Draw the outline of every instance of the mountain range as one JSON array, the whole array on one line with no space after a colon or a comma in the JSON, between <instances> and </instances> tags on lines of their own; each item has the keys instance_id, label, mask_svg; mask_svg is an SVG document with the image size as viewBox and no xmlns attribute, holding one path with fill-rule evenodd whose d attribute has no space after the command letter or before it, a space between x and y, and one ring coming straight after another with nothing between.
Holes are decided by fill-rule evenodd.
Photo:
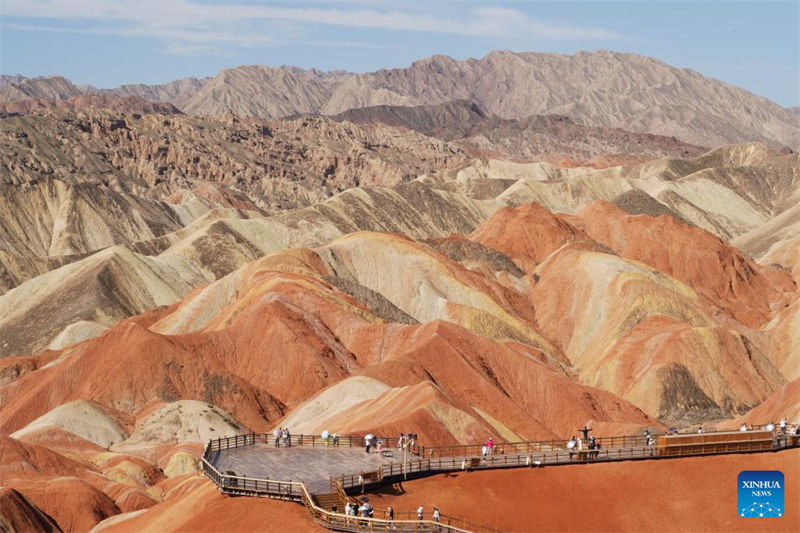
<instances>
[{"instance_id":1,"label":"mountain range","mask_svg":"<svg viewBox=\"0 0 800 533\"><path fill-rule=\"evenodd\" d=\"M602 51L569 55L499 52L461 62L439 55L400 69L361 74L255 66L225 70L214 78L181 80L160 86L128 85L111 90L75 85L62 77L0 79L0 528L84 531L258 528L266 508L275 530L313 529L300 506L221 496L197 470L204 443L213 438L288 426L293 433L390 434L412 431L427 445L566 438L586 423L601 437L702 426L723 429L781 419L800 424L800 153L800 115L743 90L642 56ZM591 476L610 476L650 510L644 473L656 471L681 483L735 474L731 458L668 461L604 465ZM432 494L446 485L470 493L445 502L467 516L478 494L495 502L515 471L503 477L456 476L431 480ZM614 530L646 531L651 515L628 522L623 508L599 522ZM579 466L524 473L578 482L587 465ZM419 494L410 482L379 496L397 505ZM662 517L694 505L678 494ZM788 469L793 455L777 454ZM591 504L601 513L605 496ZM691 530L689 520L671 522Z\"/></svg>"},{"instance_id":2,"label":"mountain range","mask_svg":"<svg viewBox=\"0 0 800 533\"><path fill-rule=\"evenodd\" d=\"M340 71L325 72L289 67L243 66L223 71L212 78L178 80L161 86L129 85L109 90L77 86L60 77L31 79L9 76L0 79L0 101L6 102L30 98L64 98L87 92L110 96L138 96L149 101L168 102L191 115L217 115L229 110L240 116L275 118L301 113L333 115L352 109L380 105L411 106L440 104L455 100L469 100L504 119L519 119L534 115L563 115L589 126L622 128L630 131L678 137L685 142L711 147L727 143L759 141L774 147L800 148L800 119L794 112L744 90L704 76L692 70L676 68L648 57L602 50L568 55L525 52L495 51L480 59L455 60L443 55L417 61L409 67L357 74Z\"/></svg>"}]
</instances>

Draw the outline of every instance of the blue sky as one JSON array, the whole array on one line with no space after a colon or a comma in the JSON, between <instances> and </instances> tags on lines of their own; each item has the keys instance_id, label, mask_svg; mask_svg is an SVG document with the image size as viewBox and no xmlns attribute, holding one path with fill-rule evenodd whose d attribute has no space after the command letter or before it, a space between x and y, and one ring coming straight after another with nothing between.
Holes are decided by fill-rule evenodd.
<instances>
[{"instance_id":1,"label":"blue sky","mask_svg":"<svg viewBox=\"0 0 800 533\"><path fill-rule=\"evenodd\" d=\"M244 64L291 65L362 72L387 67L404 67L417 59L440 53L457 58L480 57L495 49L573 53L579 50L611 49L655 57L678 67L686 67L745 88L785 106L800 105L800 0L773 2L662 2L571 2L439 0L397 2L357 0L275 1L237 0L1 0L0 73L38 76L59 73L75 82L110 88L125 83L161 83L188 76L212 76L222 69Z\"/></svg>"}]
</instances>

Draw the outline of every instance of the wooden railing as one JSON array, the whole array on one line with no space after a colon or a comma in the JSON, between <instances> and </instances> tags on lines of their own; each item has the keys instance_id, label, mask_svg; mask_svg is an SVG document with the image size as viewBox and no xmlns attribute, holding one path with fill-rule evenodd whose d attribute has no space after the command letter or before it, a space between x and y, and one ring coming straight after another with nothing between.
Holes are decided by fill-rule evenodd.
<instances>
[{"instance_id":1,"label":"wooden railing","mask_svg":"<svg viewBox=\"0 0 800 533\"><path fill-rule=\"evenodd\" d=\"M481 456L481 445L416 448L420 454L405 461L386 464L377 470L344 475L330 480L331 492L338 491L345 501L352 500L348 492L402 479L451 471L571 464L577 462L599 462L637 459L683 457L786 449L800 446L800 437L776 432L771 439L737 440L697 443L671 444L667 447L648 445L646 436L604 437L595 439L602 445L599 449L567 450L565 441L553 441L502 443L495 444L491 455ZM385 518L350 517L320 508L313 500L303 482L254 478L219 472L214 465L215 456L223 450L252 445L260 441L272 444L270 434L251 434L220 438L208 442L203 452L202 465L204 474L225 493L260 495L293 500L304 503L315 521L328 528L347 531L381 531L420 532L438 528L442 531L493 531L452 517L437 524L428 520L417 521L414 516L407 520L396 514L393 523ZM291 446L328 446L321 437L298 435L291 438ZM354 447L363 445L363 437L348 437L339 438L339 446ZM390 445L397 445L397 439L383 439ZM451 455L459 452L473 453L469 455Z\"/></svg>"},{"instance_id":2,"label":"wooden railing","mask_svg":"<svg viewBox=\"0 0 800 533\"><path fill-rule=\"evenodd\" d=\"M227 437L223 437L209 441L207 448L211 451L227 450L228 449L251 445L255 444L257 435L254 433L249 433L251 434L238 435Z\"/></svg>"},{"instance_id":3,"label":"wooden railing","mask_svg":"<svg viewBox=\"0 0 800 533\"><path fill-rule=\"evenodd\" d=\"M492 455L523 455L560 450L566 450L566 440L551 440L547 441L499 442L493 444ZM481 456L485 444L471 444L467 445L460 445L436 447L429 447L421 446L419 452L420 457L427 458ZM602 447L613 448L647 446L647 436L641 436L629 436L599 437L595 439ZM589 445L587 440L584 445Z\"/></svg>"},{"instance_id":4,"label":"wooden railing","mask_svg":"<svg viewBox=\"0 0 800 533\"><path fill-rule=\"evenodd\" d=\"M284 445L290 446L325 447L333 448L340 447L352 448L354 447L363 448L366 446L364 437L358 436L339 436L335 441L332 436L327 439L323 439L320 435L291 435ZM391 437L378 437L377 439L382 441L384 449L388 451L399 450L399 438ZM255 434L255 439L268 445L274 445L275 441L274 435L267 433ZM408 446L407 450L414 455L418 454L421 448L415 442L415 446ZM279 444L283 445L283 440L279 438Z\"/></svg>"},{"instance_id":5,"label":"wooden railing","mask_svg":"<svg viewBox=\"0 0 800 533\"><path fill-rule=\"evenodd\" d=\"M773 439L759 439L750 441L734 440L705 443L691 443L674 445L664 448L648 444L646 437L624 437L595 439L599 442L614 443L641 442L639 446L613 447L602 446L598 449L568 450L563 441L547 441L540 446L530 446L525 449L542 450L524 454L501 453L512 448L506 446L495 449L491 455L453 456L436 457L439 448L426 448L422 459L415 458L404 463L392 463L384 465L373 475L366 479L365 473L345 475L336 478L345 489L359 489L363 491L372 484L398 481L403 478L450 471L570 464L578 462L600 462L655 458L680 457L776 450L800 446L800 436L776 434ZM446 447L446 453L457 447ZM510 443L530 445L538 443ZM556 442L562 446L556 448Z\"/></svg>"},{"instance_id":6,"label":"wooden railing","mask_svg":"<svg viewBox=\"0 0 800 533\"><path fill-rule=\"evenodd\" d=\"M365 447L365 437L353 436L340 436L335 442L333 438L324 439L319 435L301 435L292 435L287 439L279 439L279 446L327 447L331 448L342 447L350 448L357 447L361 448ZM276 438L271 434L265 433L249 433L251 434L238 435L210 440L211 451L223 450L262 443L273 447ZM399 444L399 438L378 437L386 451L400 451ZM421 447L416 444L406 448L411 455L419 455Z\"/></svg>"},{"instance_id":7,"label":"wooden railing","mask_svg":"<svg viewBox=\"0 0 800 533\"><path fill-rule=\"evenodd\" d=\"M496 532L500 530L483 526L477 526L465 520L451 517L437 523L431 520L405 520L397 517L391 521L387 518L375 518L353 517L323 509L316 504L304 483L296 481L288 481L253 478L221 473L212 463L213 455L220 450L224 450L239 446L253 445L253 434L234 437L216 439L207 443L203 453L202 464L203 472L222 492L232 494L264 495L297 501L304 504L313 520L330 529L342 531L365 532L388 532L415 533L438 531L449 533ZM338 480L332 480L332 484L340 491L345 500L352 500ZM469 530L457 525L470 525Z\"/></svg>"}]
</instances>

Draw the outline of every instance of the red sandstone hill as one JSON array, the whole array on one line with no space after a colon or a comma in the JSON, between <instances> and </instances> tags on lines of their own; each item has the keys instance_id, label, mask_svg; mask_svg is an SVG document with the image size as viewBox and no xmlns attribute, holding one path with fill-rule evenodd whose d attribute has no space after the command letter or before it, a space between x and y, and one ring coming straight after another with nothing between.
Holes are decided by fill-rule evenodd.
<instances>
[{"instance_id":1,"label":"red sandstone hill","mask_svg":"<svg viewBox=\"0 0 800 533\"><path fill-rule=\"evenodd\" d=\"M0 433L13 435L0 439L0 484L16 490L64 529L86 530L109 517L121 528L215 528L209 509L228 508L204 480L193 476L203 441L219 436L286 425L296 432L378 433L392 435L413 429L427 445L479 442L491 434L501 441L561 438L587 422L601 435L628 434L648 427L760 416L794 416L794 383L785 386L792 357L775 353L769 336L776 327L791 339L793 280L786 271L758 265L712 235L664 216L629 215L609 204L594 204L574 215L555 214L536 204L502 209L469 235L421 241L393 233L363 232L343 236L315 249L299 248L274 252L193 291L177 302L122 321L97 337L33 355L0 359ZM275 528L295 526L304 514L276 510ZM634 465L609 476L631 487L628 471L643 475ZM231 528L259 529L249 516L233 519ZM637 521L607 523L611 529L642 529ZM169 510L185 512L185 521L167 522ZM255 512L257 503L233 503L243 513ZM210 501L208 509L198 510L201 500Z\"/></svg>"},{"instance_id":2,"label":"red sandstone hill","mask_svg":"<svg viewBox=\"0 0 800 533\"><path fill-rule=\"evenodd\" d=\"M671 217L632 216L609 204L597 201L574 216L556 215L534 204L499 210L470 236L481 244L507 255L532 275L531 301L536 309L536 324L572 360L583 382L609 390L634 402L651 415L667 420L716 410L742 413L759 402L784 381L782 375L769 359L773 349L751 332L796 298L796 286L790 275L775 268L761 267L716 237L700 229L689 227Z\"/></svg>"},{"instance_id":3,"label":"red sandstone hill","mask_svg":"<svg viewBox=\"0 0 800 533\"><path fill-rule=\"evenodd\" d=\"M622 257L642 262L682 281L710 300L744 325L757 329L771 317L773 311L787 306L794 299L796 286L789 274L775 268L764 267L747 258L742 252L702 229L690 227L669 216L652 217L628 215L620 209L606 202L594 202L569 219L595 241L611 249Z\"/></svg>"},{"instance_id":4,"label":"red sandstone hill","mask_svg":"<svg viewBox=\"0 0 800 533\"><path fill-rule=\"evenodd\" d=\"M0 487L0 527L2 531L15 532L51 532L60 531L59 527L52 518L42 511L16 490L5 487Z\"/></svg>"}]
</instances>

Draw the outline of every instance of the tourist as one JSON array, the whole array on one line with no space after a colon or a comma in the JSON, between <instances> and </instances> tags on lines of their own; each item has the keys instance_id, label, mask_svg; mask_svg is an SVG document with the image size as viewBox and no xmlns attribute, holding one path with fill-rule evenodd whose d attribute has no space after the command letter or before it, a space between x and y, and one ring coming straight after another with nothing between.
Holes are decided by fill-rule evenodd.
<instances>
[{"instance_id":1,"label":"tourist","mask_svg":"<svg viewBox=\"0 0 800 533\"><path fill-rule=\"evenodd\" d=\"M746 432L748 430L746 424L744 423L740 426L739 430L742 432Z\"/></svg>"},{"instance_id":2,"label":"tourist","mask_svg":"<svg viewBox=\"0 0 800 533\"><path fill-rule=\"evenodd\" d=\"M274 447L279 447L279 443L281 435L281 429L276 427L273 433L274 437Z\"/></svg>"},{"instance_id":3,"label":"tourist","mask_svg":"<svg viewBox=\"0 0 800 533\"><path fill-rule=\"evenodd\" d=\"M375 447L376 451L378 454L382 454L383 450L383 441L380 439L378 439Z\"/></svg>"},{"instance_id":4,"label":"tourist","mask_svg":"<svg viewBox=\"0 0 800 533\"><path fill-rule=\"evenodd\" d=\"M362 504L362 505L358 507L358 511L362 519L365 519L369 517L368 514L368 509L366 504ZM361 520L361 525L362 527L366 527L368 523L367 520Z\"/></svg>"},{"instance_id":5,"label":"tourist","mask_svg":"<svg viewBox=\"0 0 800 533\"><path fill-rule=\"evenodd\" d=\"M422 521L424 517L424 509L422 505L420 505L417 510L417 514L418 520Z\"/></svg>"},{"instance_id":6,"label":"tourist","mask_svg":"<svg viewBox=\"0 0 800 533\"><path fill-rule=\"evenodd\" d=\"M703 428L702 427L701 425L700 427L698 427L697 433L699 434L703 434L704 432Z\"/></svg>"},{"instance_id":7,"label":"tourist","mask_svg":"<svg viewBox=\"0 0 800 533\"><path fill-rule=\"evenodd\" d=\"M392 507L390 505L387 509L386 514L387 512L387 518L389 522L390 527L394 526L395 513Z\"/></svg>"},{"instance_id":8,"label":"tourist","mask_svg":"<svg viewBox=\"0 0 800 533\"><path fill-rule=\"evenodd\" d=\"M409 447L411 448L415 447L417 438L417 434L413 433L409 433L409 438L410 436L409 443Z\"/></svg>"},{"instance_id":9,"label":"tourist","mask_svg":"<svg viewBox=\"0 0 800 533\"><path fill-rule=\"evenodd\" d=\"M576 446L577 444L576 437L574 436L572 436L570 440L567 442L566 446L569 450L573 450Z\"/></svg>"},{"instance_id":10,"label":"tourist","mask_svg":"<svg viewBox=\"0 0 800 533\"><path fill-rule=\"evenodd\" d=\"M583 447L583 441L581 438L577 438L576 445L576 447L578 451L582 451Z\"/></svg>"},{"instance_id":11,"label":"tourist","mask_svg":"<svg viewBox=\"0 0 800 533\"><path fill-rule=\"evenodd\" d=\"M402 450L405 444L405 436L402 432L398 440L398 450Z\"/></svg>"},{"instance_id":12,"label":"tourist","mask_svg":"<svg viewBox=\"0 0 800 533\"><path fill-rule=\"evenodd\" d=\"M339 438L338 434L334 433L332 436L332 442L334 447L338 447L339 445Z\"/></svg>"},{"instance_id":13,"label":"tourist","mask_svg":"<svg viewBox=\"0 0 800 533\"><path fill-rule=\"evenodd\" d=\"M486 447L487 447L488 454L490 457L493 453L493 446L494 446L493 442L493 438L490 436L487 441Z\"/></svg>"},{"instance_id":14,"label":"tourist","mask_svg":"<svg viewBox=\"0 0 800 533\"><path fill-rule=\"evenodd\" d=\"M291 445L291 434L287 427L285 430L286 434L286 444L289 448Z\"/></svg>"},{"instance_id":15,"label":"tourist","mask_svg":"<svg viewBox=\"0 0 800 533\"><path fill-rule=\"evenodd\" d=\"M782 433L786 433L787 427L787 420L784 416L780 421L780 428Z\"/></svg>"},{"instance_id":16,"label":"tourist","mask_svg":"<svg viewBox=\"0 0 800 533\"><path fill-rule=\"evenodd\" d=\"M591 430L591 428L588 428L586 424L585 424L583 428L578 430L581 431L583 435L583 440L586 441L588 440L588 434Z\"/></svg>"},{"instance_id":17,"label":"tourist","mask_svg":"<svg viewBox=\"0 0 800 533\"><path fill-rule=\"evenodd\" d=\"M434 506L433 515L433 521L438 523L439 521L440 523L441 515L437 507Z\"/></svg>"},{"instance_id":18,"label":"tourist","mask_svg":"<svg viewBox=\"0 0 800 533\"><path fill-rule=\"evenodd\" d=\"M596 448L596 441L594 436L591 436L589 442L588 449L593 450Z\"/></svg>"},{"instance_id":19,"label":"tourist","mask_svg":"<svg viewBox=\"0 0 800 533\"><path fill-rule=\"evenodd\" d=\"M372 440L371 435L367 435L364 439L366 453L369 454L372 443Z\"/></svg>"},{"instance_id":20,"label":"tourist","mask_svg":"<svg viewBox=\"0 0 800 533\"><path fill-rule=\"evenodd\" d=\"M774 421L771 421L771 422L767 424L765 429L769 430L767 431L772 431L775 429L775 425Z\"/></svg>"},{"instance_id":21,"label":"tourist","mask_svg":"<svg viewBox=\"0 0 800 533\"><path fill-rule=\"evenodd\" d=\"M338 508L336 504L333 504L331 508L331 512L336 513L338 513Z\"/></svg>"},{"instance_id":22,"label":"tourist","mask_svg":"<svg viewBox=\"0 0 800 533\"><path fill-rule=\"evenodd\" d=\"M486 458L488 454L488 448L485 444L483 447L482 445L481 454L483 459L487 459Z\"/></svg>"}]
</instances>

